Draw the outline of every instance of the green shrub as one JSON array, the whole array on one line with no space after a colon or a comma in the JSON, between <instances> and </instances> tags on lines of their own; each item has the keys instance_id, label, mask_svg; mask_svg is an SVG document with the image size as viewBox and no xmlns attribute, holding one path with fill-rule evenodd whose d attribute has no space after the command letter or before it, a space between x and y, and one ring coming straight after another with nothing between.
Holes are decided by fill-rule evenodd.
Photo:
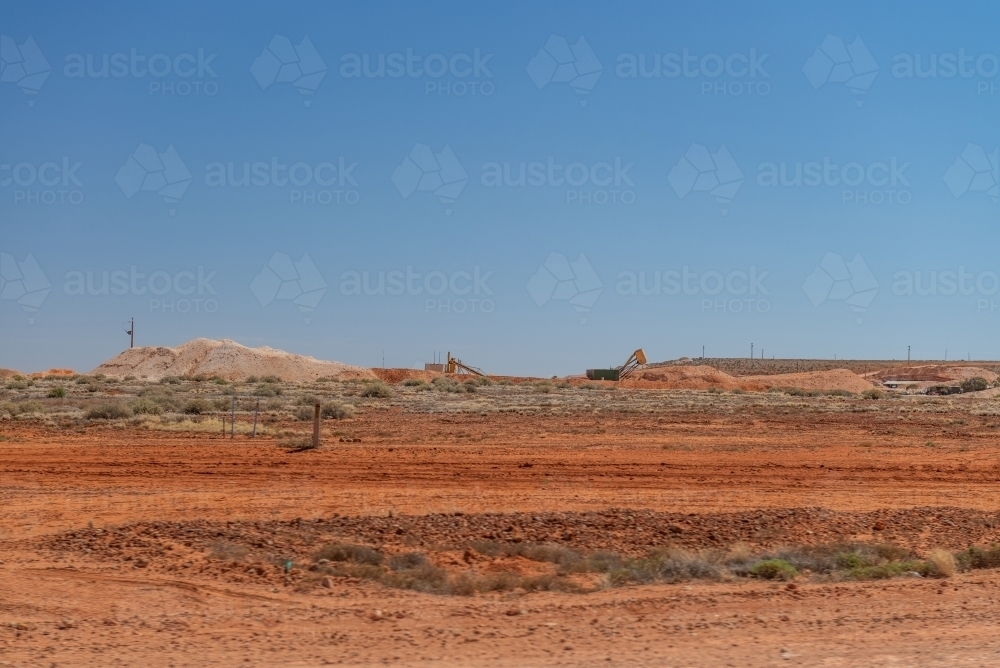
<instances>
[{"instance_id":1,"label":"green shrub","mask_svg":"<svg viewBox=\"0 0 1000 668\"><path fill-rule=\"evenodd\" d=\"M87 419L116 420L131 417L132 411L126 406L120 403L108 401L100 404L89 409L86 414Z\"/></svg>"},{"instance_id":2,"label":"green shrub","mask_svg":"<svg viewBox=\"0 0 1000 668\"><path fill-rule=\"evenodd\" d=\"M354 544L338 543L332 543L322 547L314 556L314 561L326 559L332 562L350 562L378 566L383 563L384 557L380 552L368 547Z\"/></svg>"},{"instance_id":3,"label":"green shrub","mask_svg":"<svg viewBox=\"0 0 1000 668\"><path fill-rule=\"evenodd\" d=\"M964 380L960 385L962 392L973 392L985 390L989 388L989 383L984 377L975 377Z\"/></svg>"},{"instance_id":4,"label":"green shrub","mask_svg":"<svg viewBox=\"0 0 1000 668\"><path fill-rule=\"evenodd\" d=\"M421 379L416 379L410 378L412 379L407 379L402 382L402 386L412 387L416 387L424 385L425 381Z\"/></svg>"},{"instance_id":5,"label":"green shrub","mask_svg":"<svg viewBox=\"0 0 1000 668\"><path fill-rule=\"evenodd\" d=\"M314 407L310 406L302 406L297 409L295 414L296 418L301 421L312 421L314 418Z\"/></svg>"},{"instance_id":6,"label":"green shrub","mask_svg":"<svg viewBox=\"0 0 1000 668\"><path fill-rule=\"evenodd\" d=\"M391 398L394 394L390 387L381 381L369 383L360 393L360 396L372 398Z\"/></svg>"},{"instance_id":7,"label":"green shrub","mask_svg":"<svg viewBox=\"0 0 1000 668\"><path fill-rule=\"evenodd\" d=\"M131 409L134 414L139 415L159 415L163 412L163 408L160 404L149 397L141 397L131 404Z\"/></svg>"},{"instance_id":8,"label":"green shrub","mask_svg":"<svg viewBox=\"0 0 1000 668\"><path fill-rule=\"evenodd\" d=\"M884 398L885 394L881 391L874 388L869 390L864 391L861 396L865 399L874 400L880 400Z\"/></svg>"},{"instance_id":9,"label":"green shrub","mask_svg":"<svg viewBox=\"0 0 1000 668\"><path fill-rule=\"evenodd\" d=\"M1000 568L1000 545L992 544L986 548L982 548L974 546L956 555L956 560L961 570L992 568Z\"/></svg>"},{"instance_id":10,"label":"green shrub","mask_svg":"<svg viewBox=\"0 0 1000 668\"><path fill-rule=\"evenodd\" d=\"M27 389L30 385L28 381L21 379L15 379L7 384L7 389L18 390Z\"/></svg>"},{"instance_id":11,"label":"green shrub","mask_svg":"<svg viewBox=\"0 0 1000 668\"><path fill-rule=\"evenodd\" d=\"M282 382L281 378L275 375L268 375L261 378L261 382L266 383L276 384Z\"/></svg>"},{"instance_id":12,"label":"green shrub","mask_svg":"<svg viewBox=\"0 0 1000 668\"><path fill-rule=\"evenodd\" d=\"M767 559L758 562L752 566L749 570L750 575L763 579L774 580L789 580L794 578L797 574L796 568L783 559Z\"/></svg>"},{"instance_id":13,"label":"green shrub","mask_svg":"<svg viewBox=\"0 0 1000 668\"><path fill-rule=\"evenodd\" d=\"M47 397L52 398L64 398L66 395L66 389L60 385L55 387L51 388L47 394Z\"/></svg>"},{"instance_id":14,"label":"green shrub","mask_svg":"<svg viewBox=\"0 0 1000 668\"><path fill-rule=\"evenodd\" d=\"M265 383L258 384L253 393L255 396L266 397L271 397L280 396L282 393L282 388L279 386L272 383Z\"/></svg>"},{"instance_id":15,"label":"green shrub","mask_svg":"<svg viewBox=\"0 0 1000 668\"><path fill-rule=\"evenodd\" d=\"M205 399L199 398L194 398L185 403L182 410L184 414L193 415L199 415L211 412L213 407Z\"/></svg>"},{"instance_id":16,"label":"green shrub","mask_svg":"<svg viewBox=\"0 0 1000 668\"><path fill-rule=\"evenodd\" d=\"M177 385L182 383L181 378L174 376L166 376L160 379L160 383L167 385Z\"/></svg>"},{"instance_id":17,"label":"green shrub","mask_svg":"<svg viewBox=\"0 0 1000 668\"><path fill-rule=\"evenodd\" d=\"M321 409L321 414L324 419L333 419L338 420L351 418L354 414L354 409L352 406L338 402L324 403Z\"/></svg>"}]
</instances>

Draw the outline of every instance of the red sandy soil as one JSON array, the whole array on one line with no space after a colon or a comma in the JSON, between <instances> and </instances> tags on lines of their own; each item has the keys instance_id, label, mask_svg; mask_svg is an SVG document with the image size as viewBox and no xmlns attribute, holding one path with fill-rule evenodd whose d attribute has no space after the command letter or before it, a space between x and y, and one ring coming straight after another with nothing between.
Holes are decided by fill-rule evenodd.
<instances>
[{"instance_id":1,"label":"red sandy soil","mask_svg":"<svg viewBox=\"0 0 1000 668\"><path fill-rule=\"evenodd\" d=\"M761 404L749 394L737 410L714 408L695 393L661 412L405 412L399 407L367 410L352 420L327 424L322 449L291 454L270 441L96 427L61 430L38 423L3 423L0 447L0 662L18 666L196 665L605 666L1000 666L996 619L1000 572L985 569L945 579L773 584L751 581L632 586L589 593L496 593L471 597L418 594L347 577L321 587L302 567L253 570L210 556L212 541L233 541L303 560L325 539L351 540L393 553L416 545L461 544L471 539L553 541L583 549L602 547L637 554L651 546L724 547L736 540L759 546L841 540L891 541L922 551L1000 541L996 414L962 412L960 405L936 399L923 411L866 411L863 401ZM456 551L456 567L537 569L534 564L498 562Z\"/></svg>"}]
</instances>

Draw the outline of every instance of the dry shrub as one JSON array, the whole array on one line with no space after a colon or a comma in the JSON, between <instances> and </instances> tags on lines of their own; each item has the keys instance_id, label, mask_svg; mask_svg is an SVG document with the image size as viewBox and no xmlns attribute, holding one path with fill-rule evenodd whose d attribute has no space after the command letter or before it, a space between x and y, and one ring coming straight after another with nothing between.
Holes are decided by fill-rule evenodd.
<instances>
[{"instance_id":1,"label":"dry shrub","mask_svg":"<svg viewBox=\"0 0 1000 668\"><path fill-rule=\"evenodd\" d=\"M117 402L105 402L89 409L86 414L87 419L94 419L113 420L124 419L132 416L132 411L126 406Z\"/></svg>"},{"instance_id":2,"label":"dry shrub","mask_svg":"<svg viewBox=\"0 0 1000 668\"><path fill-rule=\"evenodd\" d=\"M957 565L955 557L950 552L940 549L936 549L929 552L926 559L934 574L946 578L954 576L957 572Z\"/></svg>"}]
</instances>

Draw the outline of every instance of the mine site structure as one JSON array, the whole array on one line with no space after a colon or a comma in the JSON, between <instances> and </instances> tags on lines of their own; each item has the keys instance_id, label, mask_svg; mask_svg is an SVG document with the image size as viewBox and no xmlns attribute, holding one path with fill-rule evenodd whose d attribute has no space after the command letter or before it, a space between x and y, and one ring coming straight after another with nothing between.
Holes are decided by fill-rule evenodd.
<instances>
[{"instance_id":1,"label":"mine site structure","mask_svg":"<svg viewBox=\"0 0 1000 668\"><path fill-rule=\"evenodd\" d=\"M425 363L424 368L425 371L433 371L447 374L472 375L483 377L487 376L481 369L464 364L461 360L452 357L449 350L446 355L446 363L437 362L439 358L435 352L435 362L431 363Z\"/></svg>"},{"instance_id":2,"label":"mine site structure","mask_svg":"<svg viewBox=\"0 0 1000 668\"><path fill-rule=\"evenodd\" d=\"M621 366L609 369L587 369L586 374L587 378L591 380L599 380L620 381L625 379L647 363L647 358L641 348L634 351L625 363Z\"/></svg>"},{"instance_id":3,"label":"mine site structure","mask_svg":"<svg viewBox=\"0 0 1000 668\"><path fill-rule=\"evenodd\" d=\"M451 356L450 351L447 354L447 361L444 368L444 373L449 374L468 374L485 377L485 374L480 369L463 364L461 361Z\"/></svg>"}]
</instances>

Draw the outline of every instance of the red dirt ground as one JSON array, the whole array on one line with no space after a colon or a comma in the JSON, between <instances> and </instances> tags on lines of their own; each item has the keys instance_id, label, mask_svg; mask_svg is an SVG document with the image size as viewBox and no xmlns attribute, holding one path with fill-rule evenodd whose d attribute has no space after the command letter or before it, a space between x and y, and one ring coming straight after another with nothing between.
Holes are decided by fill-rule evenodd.
<instances>
[{"instance_id":1,"label":"red dirt ground","mask_svg":"<svg viewBox=\"0 0 1000 668\"><path fill-rule=\"evenodd\" d=\"M396 406L363 411L356 419L325 425L327 446L295 454L266 439L233 441L201 435L89 427L69 431L34 423L3 423L0 447L0 666L212 665L601 666L997 666L1000 660L996 621L1000 572L983 569L945 579L797 583L796 588L754 581L631 586L585 594L508 592L467 597L418 594L349 578L307 588L308 572L231 573L201 548L213 539L286 540L292 552L319 535L333 534L394 551L413 541L448 542L509 531L514 538L634 552L668 541L694 548L745 542L761 546L846 539L893 541L921 551L1000 541L997 442L1000 416L944 400L926 400L925 410L869 409L860 399L840 403L739 397L733 409L709 405L701 393L660 412L411 412Z\"/></svg>"}]
</instances>

